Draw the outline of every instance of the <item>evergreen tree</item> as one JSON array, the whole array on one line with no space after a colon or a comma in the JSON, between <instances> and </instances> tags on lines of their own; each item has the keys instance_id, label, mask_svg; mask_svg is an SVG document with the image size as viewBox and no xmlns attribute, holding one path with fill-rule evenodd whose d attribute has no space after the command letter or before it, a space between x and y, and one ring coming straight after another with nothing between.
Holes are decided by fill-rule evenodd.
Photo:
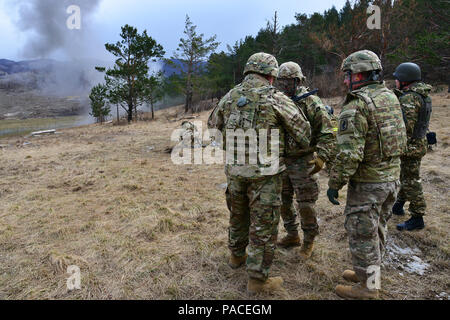
<instances>
[{"instance_id":1,"label":"evergreen tree","mask_svg":"<svg viewBox=\"0 0 450 320\"><path fill-rule=\"evenodd\" d=\"M89 96L90 101L91 105L91 111L90 115L96 118L98 122L103 123L106 117L110 116L110 107L107 101L107 89L105 85L99 84L92 88L91 92Z\"/></svg>"},{"instance_id":2,"label":"evergreen tree","mask_svg":"<svg viewBox=\"0 0 450 320\"><path fill-rule=\"evenodd\" d=\"M204 34L197 34L196 27L191 21L188 15L186 15L185 28L184 33L186 38L181 38L177 49L172 59L182 63L174 63L180 69L181 75L184 80L185 110L186 113L192 110L193 97L195 89L199 89L195 85L200 73L204 72L204 66L208 55L216 50L219 44L216 40L216 35L204 40Z\"/></svg>"},{"instance_id":3,"label":"evergreen tree","mask_svg":"<svg viewBox=\"0 0 450 320\"><path fill-rule=\"evenodd\" d=\"M110 102L121 106L127 113L129 122L133 121L133 112L137 115L137 107L145 102L147 98L145 87L149 77L149 62L162 57L165 53L162 46L158 44L155 40L148 35L145 29L141 35L137 29L129 25L122 26L121 36L122 40L114 44L107 43L105 46L106 50L113 54L117 59L113 68L108 69L100 67L95 68L99 71L106 73L105 79L108 90L108 95Z\"/></svg>"}]
</instances>

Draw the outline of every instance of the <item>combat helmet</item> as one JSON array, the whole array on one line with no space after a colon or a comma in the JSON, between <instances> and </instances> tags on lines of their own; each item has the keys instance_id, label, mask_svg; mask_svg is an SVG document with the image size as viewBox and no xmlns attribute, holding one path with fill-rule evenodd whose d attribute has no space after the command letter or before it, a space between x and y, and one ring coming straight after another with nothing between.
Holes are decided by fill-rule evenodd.
<instances>
[{"instance_id":1,"label":"combat helmet","mask_svg":"<svg viewBox=\"0 0 450 320\"><path fill-rule=\"evenodd\" d=\"M301 68L297 63L293 62L287 62L282 64L279 68L278 78L284 78L293 79L297 78L301 81L307 80L306 79L306 78L303 74Z\"/></svg>"},{"instance_id":2,"label":"combat helmet","mask_svg":"<svg viewBox=\"0 0 450 320\"><path fill-rule=\"evenodd\" d=\"M407 82L420 81L422 77L421 76L421 71L420 67L416 64L411 62L407 62L399 65L396 69L393 75L396 79L402 82Z\"/></svg>"},{"instance_id":3,"label":"combat helmet","mask_svg":"<svg viewBox=\"0 0 450 320\"><path fill-rule=\"evenodd\" d=\"M382 65L380 60L378 56L374 52L367 50L362 50L353 53L348 56L343 62L341 68L342 71L349 71L352 73L357 73L375 71L382 71Z\"/></svg>"},{"instance_id":4,"label":"combat helmet","mask_svg":"<svg viewBox=\"0 0 450 320\"><path fill-rule=\"evenodd\" d=\"M262 52L252 55L248 60L246 65L244 69L244 76L251 72L254 72L260 74L266 75L270 75L276 78L278 75L278 63L275 57L269 54Z\"/></svg>"}]
</instances>

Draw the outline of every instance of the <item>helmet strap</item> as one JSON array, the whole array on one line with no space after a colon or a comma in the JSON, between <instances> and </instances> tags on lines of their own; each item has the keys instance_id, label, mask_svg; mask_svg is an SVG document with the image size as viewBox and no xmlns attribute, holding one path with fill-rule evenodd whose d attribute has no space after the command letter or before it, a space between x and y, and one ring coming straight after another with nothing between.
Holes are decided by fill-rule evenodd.
<instances>
[{"instance_id":1,"label":"helmet strap","mask_svg":"<svg viewBox=\"0 0 450 320\"><path fill-rule=\"evenodd\" d=\"M295 95L297 88L297 87L299 84L299 80L296 78L294 78L293 85L293 91L292 89L293 95Z\"/></svg>"}]
</instances>

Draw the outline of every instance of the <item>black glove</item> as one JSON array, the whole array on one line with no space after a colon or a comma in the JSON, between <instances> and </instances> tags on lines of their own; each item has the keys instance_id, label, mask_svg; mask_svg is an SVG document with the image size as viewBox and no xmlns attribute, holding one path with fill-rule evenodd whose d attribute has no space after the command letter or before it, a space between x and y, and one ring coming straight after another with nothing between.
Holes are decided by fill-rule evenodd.
<instances>
[{"instance_id":1,"label":"black glove","mask_svg":"<svg viewBox=\"0 0 450 320\"><path fill-rule=\"evenodd\" d=\"M333 189L329 188L327 192L327 195L330 202L335 205L340 205L340 203L334 199L337 199L338 197L338 190Z\"/></svg>"}]
</instances>

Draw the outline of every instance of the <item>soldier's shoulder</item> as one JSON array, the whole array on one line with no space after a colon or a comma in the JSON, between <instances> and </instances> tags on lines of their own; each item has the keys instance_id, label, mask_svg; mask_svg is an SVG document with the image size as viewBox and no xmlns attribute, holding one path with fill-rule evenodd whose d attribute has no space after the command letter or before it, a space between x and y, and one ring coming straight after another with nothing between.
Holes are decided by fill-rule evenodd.
<instances>
[{"instance_id":1,"label":"soldier's shoulder","mask_svg":"<svg viewBox=\"0 0 450 320\"><path fill-rule=\"evenodd\" d=\"M432 88L432 86L423 82L418 82L412 85L410 90L420 95L425 98L429 96L431 92Z\"/></svg>"},{"instance_id":2,"label":"soldier's shoulder","mask_svg":"<svg viewBox=\"0 0 450 320\"><path fill-rule=\"evenodd\" d=\"M402 106L405 107L410 105L415 106L420 106L422 102L422 99L419 94L411 90L412 91L404 91L402 95L398 98Z\"/></svg>"},{"instance_id":3,"label":"soldier's shoulder","mask_svg":"<svg viewBox=\"0 0 450 320\"><path fill-rule=\"evenodd\" d=\"M270 97L274 100L275 103L281 104L285 104L287 103L291 105L294 105L294 102L287 96L282 92L274 87L271 87L270 93Z\"/></svg>"},{"instance_id":4,"label":"soldier's shoulder","mask_svg":"<svg viewBox=\"0 0 450 320\"><path fill-rule=\"evenodd\" d=\"M255 90L259 93L262 94L269 95L273 95L279 93L281 93L281 91L280 91L275 87L271 85L263 85L265 86L261 86L254 89Z\"/></svg>"},{"instance_id":5,"label":"soldier's shoulder","mask_svg":"<svg viewBox=\"0 0 450 320\"><path fill-rule=\"evenodd\" d=\"M287 96L282 92L278 90L275 89L268 102L271 106L278 114L285 115L291 117L292 117L296 114L299 113L299 110L295 103L292 100L292 99Z\"/></svg>"},{"instance_id":6,"label":"soldier's shoulder","mask_svg":"<svg viewBox=\"0 0 450 320\"><path fill-rule=\"evenodd\" d=\"M222 98L219 102L219 106L221 106L227 102L228 102L237 96L240 95L241 87L242 86L238 85L237 86L228 91Z\"/></svg>"},{"instance_id":7,"label":"soldier's shoulder","mask_svg":"<svg viewBox=\"0 0 450 320\"><path fill-rule=\"evenodd\" d=\"M363 98L355 93L356 92L352 92L348 93L345 100L341 111L339 115L339 118L346 117L355 117L357 112L358 111L363 114L367 113L368 106Z\"/></svg>"},{"instance_id":8,"label":"soldier's shoulder","mask_svg":"<svg viewBox=\"0 0 450 320\"><path fill-rule=\"evenodd\" d=\"M328 114L328 110L327 110L325 105L319 96L315 95L312 95L308 97L302 102L306 107L309 113L310 112L315 114L324 113Z\"/></svg>"},{"instance_id":9,"label":"soldier's shoulder","mask_svg":"<svg viewBox=\"0 0 450 320\"><path fill-rule=\"evenodd\" d=\"M357 91L353 91L346 94L348 95L345 98L342 110L349 109L355 109L361 107L365 105L365 102L361 95L361 93Z\"/></svg>"},{"instance_id":10,"label":"soldier's shoulder","mask_svg":"<svg viewBox=\"0 0 450 320\"><path fill-rule=\"evenodd\" d=\"M324 110L325 108L325 106L322 100L319 96L315 95L312 95L306 98L307 103L311 105L312 104L316 106L323 106Z\"/></svg>"}]
</instances>

